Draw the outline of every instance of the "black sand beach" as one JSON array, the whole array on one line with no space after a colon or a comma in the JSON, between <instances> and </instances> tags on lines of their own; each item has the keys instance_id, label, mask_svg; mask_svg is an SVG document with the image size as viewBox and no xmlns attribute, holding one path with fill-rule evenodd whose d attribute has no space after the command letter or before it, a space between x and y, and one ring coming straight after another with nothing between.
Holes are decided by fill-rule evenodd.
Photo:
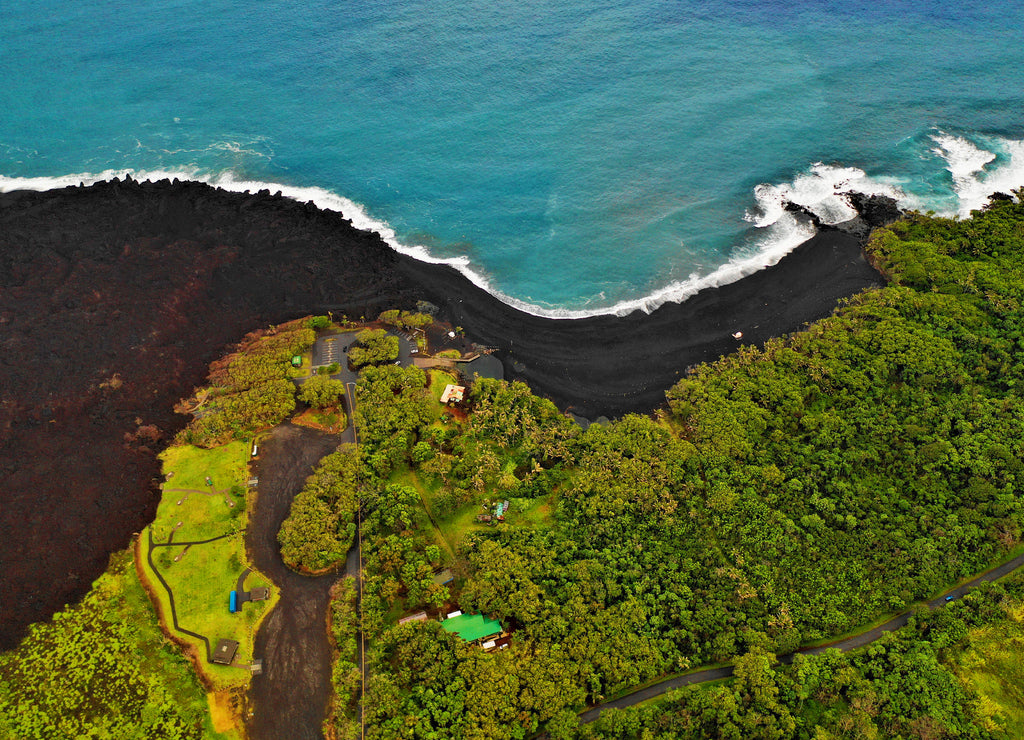
<instances>
[{"instance_id":1,"label":"black sand beach","mask_svg":"<svg viewBox=\"0 0 1024 740\"><path fill-rule=\"evenodd\" d=\"M865 261L858 238L832 229L818 234L772 267L720 288L705 290L682 304L668 303L649 314L635 312L623 317L605 316L559 321L522 313L471 285L452 268L402 260L399 269L419 285L419 292L442 307L445 318L480 344L498 348L508 379L523 379L538 393L552 398L561 408L592 419L600 415L612 417L631 412L647 412L664 402L664 393L691 366L718 358L744 344L759 344L770 338L802 328L804 324L831 314L838 300L882 283L882 277ZM732 338L735 332L742 332L742 340Z\"/></svg>"},{"instance_id":2,"label":"black sand beach","mask_svg":"<svg viewBox=\"0 0 1024 740\"><path fill-rule=\"evenodd\" d=\"M186 420L173 414L172 405L203 381L207 364L247 331L306 314L328 311L371 317L388 308L412 308L422 298L441 307L441 318L464 328L469 339L498 350L508 378L521 378L563 407L588 418L651 410L688 366L714 359L738 346L731 333L742 330L744 343L757 343L829 314L838 300L882 281L862 256L857 237L826 230L769 269L722 288L704 291L683 304L667 304L653 313L563 321L528 316L498 301L449 268L421 263L393 252L374 234L355 230L342 216L268 194L231 194L197 183L113 182L43 193L17 192L0 195L0 557L5 593L0 603L0 649L14 645L26 626L81 596L105 567L107 557L153 517L159 468L155 454Z\"/></svg>"}]
</instances>

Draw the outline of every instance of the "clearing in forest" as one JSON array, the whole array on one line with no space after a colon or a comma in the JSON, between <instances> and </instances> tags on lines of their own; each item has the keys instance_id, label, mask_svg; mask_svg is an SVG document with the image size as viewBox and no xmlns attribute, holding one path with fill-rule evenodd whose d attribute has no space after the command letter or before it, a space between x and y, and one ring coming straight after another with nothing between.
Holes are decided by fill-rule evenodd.
<instances>
[{"instance_id":1,"label":"clearing in forest","mask_svg":"<svg viewBox=\"0 0 1024 740\"><path fill-rule=\"evenodd\" d=\"M265 577L253 570L242 584L245 591L271 586L269 600L239 603L234 614L229 609L229 598L247 567L244 538L248 507L255 492L246 486L250 444L237 441L209 450L187 445L176 445L163 452L165 481L155 521L143 532L139 550L143 568L163 621L175 637L193 647L200 670L217 689L246 684L251 676L249 665L253 658L253 644L258 624L276 601L276 591ZM178 626L208 638L211 651L222 638L236 641L240 644L231 665L215 665L207 661L207 647L201 639L173 628L170 599L162 580L173 594ZM152 553L146 556L152 540Z\"/></svg>"}]
</instances>

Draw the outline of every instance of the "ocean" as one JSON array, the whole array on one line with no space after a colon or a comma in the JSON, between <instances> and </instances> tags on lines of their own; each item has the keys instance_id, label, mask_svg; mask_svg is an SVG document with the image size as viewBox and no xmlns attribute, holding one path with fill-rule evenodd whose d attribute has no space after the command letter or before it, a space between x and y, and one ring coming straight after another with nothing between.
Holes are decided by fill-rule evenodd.
<instances>
[{"instance_id":1,"label":"ocean","mask_svg":"<svg viewBox=\"0 0 1024 740\"><path fill-rule=\"evenodd\" d=\"M0 17L0 189L47 188L117 176L195 178L237 190L268 189L343 212L359 225L380 231L395 248L423 259L450 262L503 300L533 313L561 318L652 309L666 300L684 300L702 287L724 284L773 263L814 232L781 208L786 199L805 205L830 223L853 215L838 193L853 189L895 196L904 207L961 217L983 204L991 192L1024 186L1024 2L691 0L466 2L239 2L231 0L84 3L8 0Z\"/></svg>"}]
</instances>

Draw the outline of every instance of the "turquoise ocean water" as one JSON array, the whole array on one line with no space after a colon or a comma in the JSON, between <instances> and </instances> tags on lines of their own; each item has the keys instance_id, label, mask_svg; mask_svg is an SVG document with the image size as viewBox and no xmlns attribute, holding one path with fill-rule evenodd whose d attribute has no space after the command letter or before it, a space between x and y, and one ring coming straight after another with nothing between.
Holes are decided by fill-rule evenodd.
<instances>
[{"instance_id":1,"label":"turquoise ocean water","mask_svg":"<svg viewBox=\"0 0 1024 740\"><path fill-rule=\"evenodd\" d=\"M189 176L237 189L270 188L346 212L360 224L379 229L397 248L429 259L450 259L480 284L534 313L564 316L652 307L771 264L811 233L780 209L786 196L837 222L850 214L835 193L852 188L896 195L905 206L963 215L994 191L1024 185L1024 6L1022 2L692 0L465 2L237 2L226 0L103 3L7 0L0 11L0 189L52 187L117 174Z\"/></svg>"}]
</instances>

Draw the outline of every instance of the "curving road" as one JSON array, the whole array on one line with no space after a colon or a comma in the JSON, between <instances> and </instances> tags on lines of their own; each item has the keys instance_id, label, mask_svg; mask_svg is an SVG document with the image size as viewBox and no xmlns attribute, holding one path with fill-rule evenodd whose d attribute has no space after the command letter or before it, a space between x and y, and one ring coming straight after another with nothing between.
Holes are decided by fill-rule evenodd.
<instances>
[{"instance_id":1,"label":"curving road","mask_svg":"<svg viewBox=\"0 0 1024 740\"><path fill-rule=\"evenodd\" d=\"M211 649L209 639L205 636L182 627L178 621L174 593L153 560L153 552L157 547L184 546L200 545L226 538L236 533L230 532L215 537L200 541L180 542L173 542L174 531L170 534L166 543L154 543L152 524L147 529L148 539L147 560L151 570L167 593L171 614L173 628L177 631L204 641L206 650L207 662L211 662Z\"/></svg>"},{"instance_id":2,"label":"curving road","mask_svg":"<svg viewBox=\"0 0 1024 740\"><path fill-rule=\"evenodd\" d=\"M669 678L626 695L580 712L580 723L588 723L596 720L605 709L629 707L661 695L669 691L686 686L718 680L733 675L734 667L730 665L695 672ZM884 633L894 631L906 625L913 611L909 609L883 624L848 638L820 646L803 648L780 658L781 663L791 663L796 654L815 655L830 649L846 652L866 645L880 638ZM930 608L942 607L950 601L961 598L964 594L982 583L999 579L1024 566L1024 554L1013 559L943 594L927 603Z\"/></svg>"},{"instance_id":3,"label":"curving road","mask_svg":"<svg viewBox=\"0 0 1024 740\"><path fill-rule=\"evenodd\" d=\"M255 740L319 740L330 694L331 652L326 629L326 618L330 588L337 577L332 574L316 577L303 576L289 569L281 559L277 534L294 498L319 460L336 449L340 441L338 436L286 423L276 428L261 444L257 470L259 481L255 510L250 512L247 545L254 566L271 579L280 591L281 599L261 625L256 637L254 654L263 659L263 673L254 677L249 694L253 711L247 722L248 735Z\"/></svg>"}]
</instances>

